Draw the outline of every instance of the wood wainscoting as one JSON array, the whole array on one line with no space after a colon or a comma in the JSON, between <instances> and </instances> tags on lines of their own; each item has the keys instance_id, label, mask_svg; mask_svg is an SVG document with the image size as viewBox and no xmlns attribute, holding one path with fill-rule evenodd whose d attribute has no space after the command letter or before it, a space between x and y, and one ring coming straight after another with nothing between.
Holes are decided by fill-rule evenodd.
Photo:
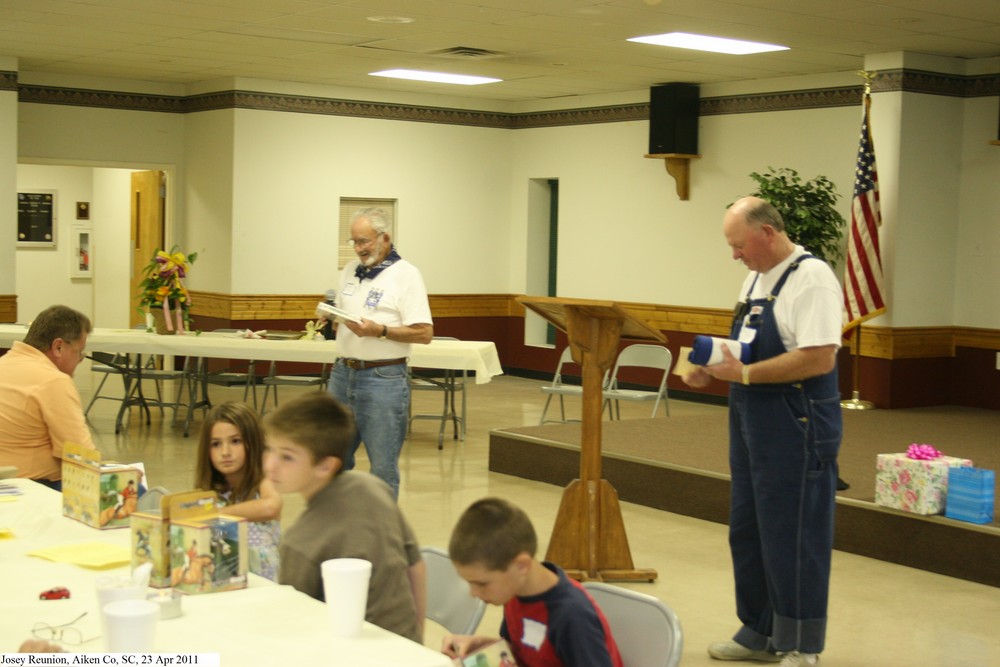
<instances>
[{"instance_id":1,"label":"wood wainscoting","mask_svg":"<svg viewBox=\"0 0 1000 667\"><path fill-rule=\"evenodd\" d=\"M949 404L1000 409L1000 371L996 371L996 354L1000 349L1000 330L950 326L920 327L885 327L861 326L858 388L862 398L884 409ZM553 348L525 345L524 336L525 309L517 300L519 294L436 294L429 297L437 335L474 340L492 340L497 346L502 365L508 373L542 377L550 376L567 339L560 333ZM220 293L192 291L192 315L200 328L245 327L256 329L300 329L306 320L314 319L315 306L323 295L229 295ZM668 346L676 357L681 346L690 346L696 335L727 336L731 317L730 310L629 302L619 302L627 311L662 331L669 338ZM841 392L849 398L854 387L852 345L846 341L840 355ZM726 383L714 383L702 392L694 392L675 376L670 376L670 390L691 395L703 394L717 400L728 394ZM636 384L646 384L649 378L641 374L627 379Z\"/></svg>"},{"instance_id":2,"label":"wood wainscoting","mask_svg":"<svg viewBox=\"0 0 1000 667\"><path fill-rule=\"evenodd\" d=\"M18 319L17 314L17 295L0 295L0 323L16 323Z\"/></svg>"}]
</instances>

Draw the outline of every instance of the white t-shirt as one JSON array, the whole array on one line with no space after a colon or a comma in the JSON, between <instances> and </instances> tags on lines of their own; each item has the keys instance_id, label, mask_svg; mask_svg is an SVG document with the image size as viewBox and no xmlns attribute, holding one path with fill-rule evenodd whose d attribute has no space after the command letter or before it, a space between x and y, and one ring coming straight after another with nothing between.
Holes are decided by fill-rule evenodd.
<instances>
[{"instance_id":1,"label":"white t-shirt","mask_svg":"<svg viewBox=\"0 0 1000 667\"><path fill-rule=\"evenodd\" d=\"M382 271L372 280L359 281L354 272L359 263L357 260L350 262L342 271L336 302L337 307L364 318L389 327L406 326L423 323L432 324L432 320L427 293L421 274L417 268L405 260L401 259ZM366 360L376 360L409 357L411 344L369 336L359 337L350 331L345 324L339 323L337 330L337 342L338 356Z\"/></svg>"},{"instance_id":2,"label":"white t-shirt","mask_svg":"<svg viewBox=\"0 0 1000 667\"><path fill-rule=\"evenodd\" d=\"M842 322L842 290L834 274L826 263L818 259L807 259L788 277L778 296L774 306L774 313L779 333L786 350L827 345L841 346ZM796 245L790 256L766 273L751 272L744 281L737 299L741 302L746 300L747 290L759 274L750 299L764 298L769 294L789 265L806 252L802 246Z\"/></svg>"}]
</instances>

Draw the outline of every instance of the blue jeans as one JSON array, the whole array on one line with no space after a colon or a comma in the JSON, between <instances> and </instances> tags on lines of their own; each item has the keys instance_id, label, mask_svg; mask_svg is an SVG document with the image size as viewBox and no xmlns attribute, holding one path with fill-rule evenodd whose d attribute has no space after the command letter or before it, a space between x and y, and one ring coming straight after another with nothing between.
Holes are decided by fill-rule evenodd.
<instances>
[{"instance_id":1,"label":"blue jeans","mask_svg":"<svg viewBox=\"0 0 1000 667\"><path fill-rule=\"evenodd\" d=\"M36 480L32 480L56 491L62 491L62 481L60 480L34 479Z\"/></svg>"},{"instance_id":2,"label":"blue jeans","mask_svg":"<svg viewBox=\"0 0 1000 667\"><path fill-rule=\"evenodd\" d=\"M730 462L732 481L729 534L736 586L737 614L743 625L733 638L748 649L820 653L824 647L834 521L834 502L837 467L836 460L841 436L839 395L812 398L798 387L786 385L744 387L732 384L730 395Z\"/></svg>"},{"instance_id":3,"label":"blue jeans","mask_svg":"<svg viewBox=\"0 0 1000 667\"><path fill-rule=\"evenodd\" d=\"M344 470L353 469L355 464L355 452L363 440L371 465L371 472L389 485L397 498L400 480L398 459L407 432L410 396L410 389L407 365L402 364L357 370L351 369L340 363L335 363L328 386L330 393L339 401L353 410L357 428L356 436L344 463Z\"/></svg>"}]
</instances>

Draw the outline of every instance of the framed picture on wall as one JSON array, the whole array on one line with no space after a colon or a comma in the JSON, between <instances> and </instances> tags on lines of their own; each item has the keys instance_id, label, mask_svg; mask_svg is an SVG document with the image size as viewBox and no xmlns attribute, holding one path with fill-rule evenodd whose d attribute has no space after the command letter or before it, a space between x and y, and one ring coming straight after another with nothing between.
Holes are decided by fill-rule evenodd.
<instances>
[{"instance_id":1,"label":"framed picture on wall","mask_svg":"<svg viewBox=\"0 0 1000 667\"><path fill-rule=\"evenodd\" d=\"M57 213L57 192L53 190L29 190L18 193L18 223L16 245L22 247L56 248Z\"/></svg>"},{"instance_id":2,"label":"framed picture on wall","mask_svg":"<svg viewBox=\"0 0 1000 667\"><path fill-rule=\"evenodd\" d=\"M70 256L71 267L70 276L75 279L91 279L93 270L92 239L92 228L88 225L72 225L72 246Z\"/></svg>"}]
</instances>

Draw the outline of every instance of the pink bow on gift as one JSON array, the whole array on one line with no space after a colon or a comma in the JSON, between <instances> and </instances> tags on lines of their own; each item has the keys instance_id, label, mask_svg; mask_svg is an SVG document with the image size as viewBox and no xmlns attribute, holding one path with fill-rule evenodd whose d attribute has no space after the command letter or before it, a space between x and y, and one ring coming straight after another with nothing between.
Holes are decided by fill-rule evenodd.
<instances>
[{"instance_id":1,"label":"pink bow on gift","mask_svg":"<svg viewBox=\"0 0 1000 667\"><path fill-rule=\"evenodd\" d=\"M933 446L926 444L910 444L906 453L908 458L916 460L932 460L942 456L942 453Z\"/></svg>"}]
</instances>

